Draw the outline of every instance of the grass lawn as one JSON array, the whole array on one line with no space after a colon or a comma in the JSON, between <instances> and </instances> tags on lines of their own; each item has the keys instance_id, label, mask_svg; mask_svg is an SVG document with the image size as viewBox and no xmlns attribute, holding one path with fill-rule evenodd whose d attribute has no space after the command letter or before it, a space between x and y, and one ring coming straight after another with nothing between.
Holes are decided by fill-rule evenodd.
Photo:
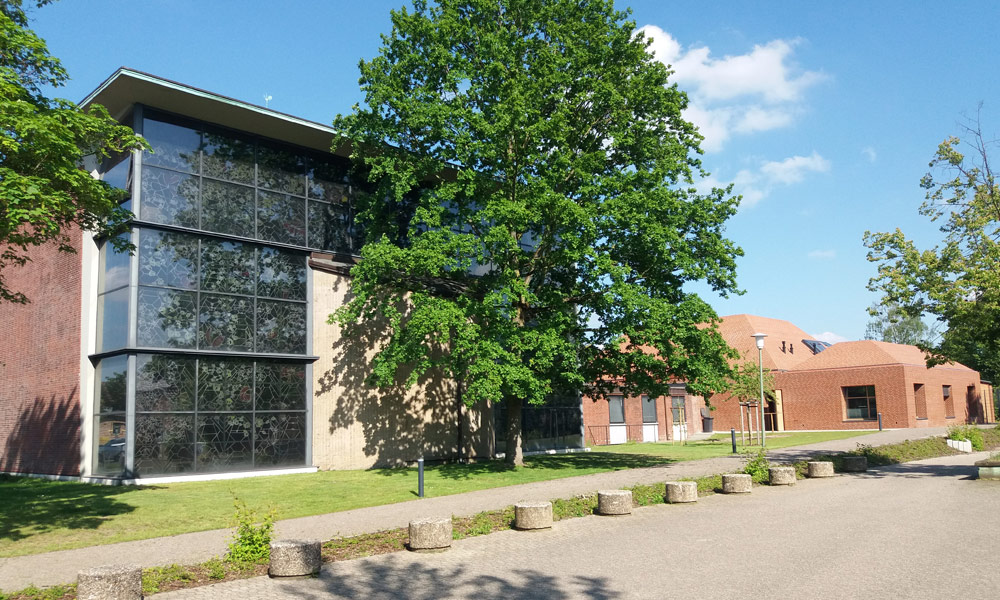
<instances>
[{"instance_id":1,"label":"grass lawn","mask_svg":"<svg viewBox=\"0 0 1000 600\"><path fill-rule=\"evenodd\" d=\"M0 558L228 527L231 523L234 495L262 512L273 506L279 520L416 499L417 474L414 468L355 471L337 471L220 481L140 486L108 486L0 476ZM496 461L467 464L429 465L425 473L425 491L427 496L440 496L509 485L725 455L732 449L722 435L718 439L686 444L633 444L600 448L588 453L527 457L525 469L511 470ZM859 435L854 432L779 434L769 436L769 446L774 448Z\"/></svg>"},{"instance_id":2,"label":"grass lawn","mask_svg":"<svg viewBox=\"0 0 1000 600\"><path fill-rule=\"evenodd\" d=\"M705 440L689 442L684 444L667 442L649 443L632 442L613 446L601 446L592 448L593 452L624 454L666 458L673 461L696 460L730 455L732 450L730 435L719 433ZM766 434L767 449L775 449L849 438L874 433L870 431L828 431L826 432L775 432ZM757 446L744 447L739 444L739 436L737 436L738 452L757 451Z\"/></svg>"}]
</instances>

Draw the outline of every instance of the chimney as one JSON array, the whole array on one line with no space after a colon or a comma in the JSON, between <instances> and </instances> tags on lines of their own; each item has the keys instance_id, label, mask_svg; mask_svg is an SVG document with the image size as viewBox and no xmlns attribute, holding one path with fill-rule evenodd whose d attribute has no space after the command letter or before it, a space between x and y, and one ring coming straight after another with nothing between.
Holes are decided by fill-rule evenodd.
<instances>
[{"instance_id":1,"label":"chimney","mask_svg":"<svg viewBox=\"0 0 1000 600\"><path fill-rule=\"evenodd\" d=\"M790 354L794 354L794 345L791 343L789 343L789 352Z\"/></svg>"},{"instance_id":2,"label":"chimney","mask_svg":"<svg viewBox=\"0 0 1000 600\"><path fill-rule=\"evenodd\" d=\"M782 353L786 353L786 341L782 341L782 344L781 349Z\"/></svg>"}]
</instances>

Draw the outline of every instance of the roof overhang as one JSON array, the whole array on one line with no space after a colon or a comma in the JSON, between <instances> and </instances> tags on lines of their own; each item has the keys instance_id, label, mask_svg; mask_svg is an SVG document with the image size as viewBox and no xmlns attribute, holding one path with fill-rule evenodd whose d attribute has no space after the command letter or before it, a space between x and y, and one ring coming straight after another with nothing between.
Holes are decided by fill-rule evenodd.
<instances>
[{"instance_id":1,"label":"roof overhang","mask_svg":"<svg viewBox=\"0 0 1000 600\"><path fill-rule=\"evenodd\" d=\"M123 120L137 103L168 112L328 153L337 133L332 127L279 112L138 71L122 67L87 96L80 104L85 107L94 104L103 105L114 119ZM342 148L336 153L347 156L346 148Z\"/></svg>"}]
</instances>

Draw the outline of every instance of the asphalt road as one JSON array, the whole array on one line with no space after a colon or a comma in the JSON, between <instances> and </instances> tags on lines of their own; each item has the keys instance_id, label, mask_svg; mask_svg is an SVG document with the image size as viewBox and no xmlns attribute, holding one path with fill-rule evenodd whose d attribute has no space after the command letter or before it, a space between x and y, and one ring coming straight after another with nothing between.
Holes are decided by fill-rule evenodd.
<instances>
[{"instance_id":1,"label":"asphalt road","mask_svg":"<svg viewBox=\"0 0 1000 600\"><path fill-rule=\"evenodd\" d=\"M319 578L288 581L272 580L264 577L157 595L164 600L200 598L407 598L411 599L466 598L486 599L653 598L998 598L1000 593L997 559L1000 553L1000 482L975 480L972 463L986 455L981 453L927 460L874 470L866 474L802 481L791 487L759 487L747 496L709 496L692 505L664 505L642 508L625 517L585 517L557 523L552 530L541 532L509 531L456 542L450 551L437 554L399 553L326 565Z\"/></svg>"}]
</instances>

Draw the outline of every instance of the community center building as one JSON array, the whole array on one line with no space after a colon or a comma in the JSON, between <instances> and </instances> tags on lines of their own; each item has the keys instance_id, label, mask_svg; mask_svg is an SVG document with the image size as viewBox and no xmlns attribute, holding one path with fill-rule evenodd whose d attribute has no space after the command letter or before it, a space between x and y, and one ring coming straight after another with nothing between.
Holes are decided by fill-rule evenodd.
<instances>
[{"instance_id":1,"label":"community center building","mask_svg":"<svg viewBox=\"0 0 1000 600\"><path fill-rule=\"evenodd\" d=\"M94 175L127 192L126 205L136 216L128 240L137 248L133 254L116 252L109 242L80 229L68 233L76 254L58 253L54 245L37 248L27 266L4 274L10 286L28 295L31 304L0 304L0 472L106 479L206 478L251 473L364 468L405 464L422 457L429 460L495 456L502 436L502 407L465 407L453 380L428 376L414 388L378 389L364 384L374 352L384 340L384 327L372 322L363 336L348 338L326 320L350 295L350 267L357 261L362 237L354 218L355 202L369 187L351 177L346 147L330 152L336 133L329 127L123 67L102 84L82 104L99 104L146 139L152 148L91 166ZM526 448L580 447L583 443L580 397L543 408L527 407L523 418Z\"/></svg>"}]
</instances>

